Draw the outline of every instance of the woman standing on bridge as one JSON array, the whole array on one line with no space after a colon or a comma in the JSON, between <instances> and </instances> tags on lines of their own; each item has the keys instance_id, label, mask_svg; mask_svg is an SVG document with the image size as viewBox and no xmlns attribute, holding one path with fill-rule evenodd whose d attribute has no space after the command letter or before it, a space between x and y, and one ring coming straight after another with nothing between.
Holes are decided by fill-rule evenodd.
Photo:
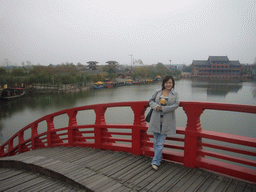
<instances>
[{"instance_id":1,"label":"woman standing on bridge","mask_svg":"<svg viewBox=\"0 0 256 192\"><path fill-rule=\"evenodd\" d=\"M176 124L175 111L179 106L178 93L174 90L175 82L172 76L166 76L163 80L162 85L162 89L156 90L153 95L149 102L149 104L153 111L150 122L148 132L153 133L154 137L154 157L151 164L154 169L157 170L159 165L162 160L162 152L167 135L176 135Z\"/></svg>"}]
</instances>

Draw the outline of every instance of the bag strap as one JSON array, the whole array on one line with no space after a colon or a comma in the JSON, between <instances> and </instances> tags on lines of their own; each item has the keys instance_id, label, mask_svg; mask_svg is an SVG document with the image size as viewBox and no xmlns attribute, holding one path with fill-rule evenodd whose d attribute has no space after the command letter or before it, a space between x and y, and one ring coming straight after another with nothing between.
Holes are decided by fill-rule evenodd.
<instances>
[{"instance_id":1,"label":"bag strap","mask_svg":"<svg viewBox=\"0 0 256 192\"><path fill-rule=\"evenodd\" d=\"M158 91L157 91L154 97L154 99L150 99L148 103L148 108L150 106L149 103L150 101L154 101L155 102L156 97L158 93L158 92L162 91L160 90Z\"/></svg>"}]
</instances>

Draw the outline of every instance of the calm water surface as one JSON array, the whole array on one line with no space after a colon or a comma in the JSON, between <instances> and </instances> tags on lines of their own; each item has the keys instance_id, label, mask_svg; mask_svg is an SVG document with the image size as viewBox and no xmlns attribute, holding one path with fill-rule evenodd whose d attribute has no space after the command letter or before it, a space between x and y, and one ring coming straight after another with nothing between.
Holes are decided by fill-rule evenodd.
<instances>
[{"instance_id":1,"label":"calm water surface","mask_svg":"<svg viewBox=\"0 0 256 192\"><path fill-rule=\"evenodd\" d=\"M155 89L161 88L161 83L148 85L135 85L113 88L109 89L93 90L85 92L71 93L55 95L44 95L33 97L25 97L13 101L0 103L0 143L3 143L19 130L34 121L45 115L65 109L80 106L103 103L107 103L127 101L142 101L149 100ZM219 102L241 104L256 105L256 82L240 82L228 81L218 82L214 81L178 80L176 83L176 89L179 94L180 101L196 101ZM250 114L233 112L205 110L201 117L202 129L252 137L256 138L256 121L255 114ZM106 121L109 123L133 123L133 114L131 109L127 107L108 109L106 113ZM84 113L78 113L77 120L79 124L84 124L93 123L95 119L95 114L92 111ZM183 109L179 108L177 111L177 126L185 128L187 119ZM59 127L67 126L68 122L68 118L64 115L53 120L57 129ZM38 132L44 132L42 130Z\"/></svg>"}]
</instances>

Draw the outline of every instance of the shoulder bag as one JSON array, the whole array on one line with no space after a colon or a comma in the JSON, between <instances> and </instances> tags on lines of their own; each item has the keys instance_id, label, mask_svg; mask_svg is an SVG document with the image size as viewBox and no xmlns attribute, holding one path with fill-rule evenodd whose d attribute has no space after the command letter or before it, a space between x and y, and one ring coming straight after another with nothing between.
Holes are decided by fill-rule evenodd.
<instances>
[{"instance_id":1,"label":"shoulder bag","mask_svg":"<svg viewBox=\"0 0 256 192\"><path fill-rule=\"evenodd\" d=\"M145 119L146 122L150 122L151 117L153 110L152 108L151 108L147 115ZM154 99L152 100L155 101L156 97L158 92L157 92ZM148 105L149 107L149 104Z\"/></svg>"}]
</instances>

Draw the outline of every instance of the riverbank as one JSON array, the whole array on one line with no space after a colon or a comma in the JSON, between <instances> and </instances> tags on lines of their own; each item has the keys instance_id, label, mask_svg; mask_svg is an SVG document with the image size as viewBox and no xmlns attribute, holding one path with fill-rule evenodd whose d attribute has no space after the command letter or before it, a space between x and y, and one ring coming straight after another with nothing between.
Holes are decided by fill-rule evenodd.
<instances>
[{"instance_id":1,"label":"riverbank","mask_svg":"<svg viewBox=\"0 0 256 192\"><path fill-rule=\"evenodd\" d=\"M43 94L57 94L70 93L74 92L85 91L93 89L92 85L88 85L90 86L77 87L73 86L65 86L64 88L50 87L35 86L30 88L28 88L27 87L26 94L32 95Z\"/></svg>"}]
</instances>

